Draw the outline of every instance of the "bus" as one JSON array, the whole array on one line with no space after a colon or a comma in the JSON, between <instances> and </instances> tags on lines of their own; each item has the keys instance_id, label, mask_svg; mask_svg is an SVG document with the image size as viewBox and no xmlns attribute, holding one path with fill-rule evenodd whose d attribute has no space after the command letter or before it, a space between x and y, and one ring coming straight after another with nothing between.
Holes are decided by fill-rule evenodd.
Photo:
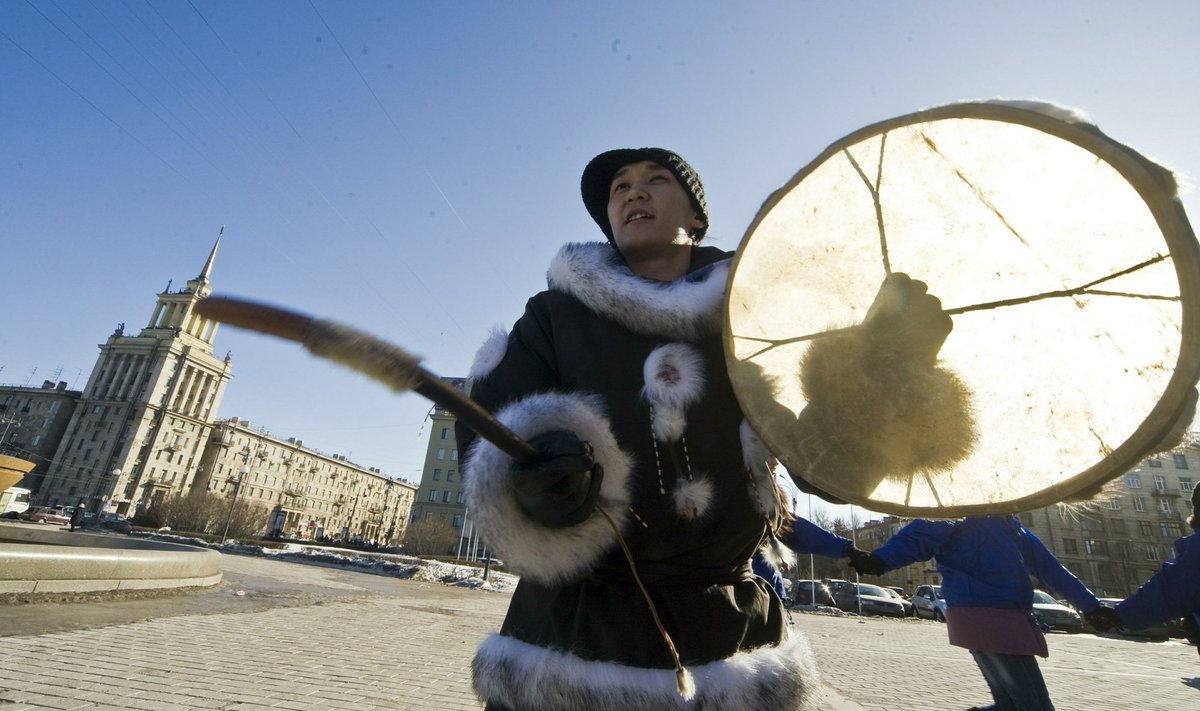
<instances>
[{"instance_id":1,"label":"bus","mask_svg":"<svg viewBox=\"0 0 1200 711\"><path fill-rule=\"evenodd\" d=\"M14 518L21 513L27 510L29 505L31 490L14 486L7 489L0 493L0 517L9 518Z\"/></svg>"}]
</instances>

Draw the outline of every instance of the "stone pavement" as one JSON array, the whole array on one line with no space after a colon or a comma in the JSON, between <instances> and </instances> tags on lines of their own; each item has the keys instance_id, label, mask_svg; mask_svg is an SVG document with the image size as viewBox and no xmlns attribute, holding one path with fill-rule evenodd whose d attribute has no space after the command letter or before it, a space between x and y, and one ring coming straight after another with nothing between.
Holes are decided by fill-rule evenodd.
<instances>
[{"instance_id":1,"label":"stone pavement","mask_svg":"<svg viewBox=\"0 0 1200 711\"><path fill-rule=\"evenodd\" d=\"M469 660L478 641L501 623L508 595L276 561L225 555L222 564L226 580L215 590L170 596L100 601L0 605L0 711L35 709L143 709L149 711L304 709L480 709L469 686ZM968 653L947 645L944 625L928 621L866 619L793 613L794 628L808 634L828 686L823 707L829 711L961 709L989 700L986 688ZM1051 657L1041 663L1059 711L1107 709L1176 710L1200 708L1200 661L1194 648L1176 642L1154 643L1080 635L1051 635Z\"/></svg>"}]
</instances>

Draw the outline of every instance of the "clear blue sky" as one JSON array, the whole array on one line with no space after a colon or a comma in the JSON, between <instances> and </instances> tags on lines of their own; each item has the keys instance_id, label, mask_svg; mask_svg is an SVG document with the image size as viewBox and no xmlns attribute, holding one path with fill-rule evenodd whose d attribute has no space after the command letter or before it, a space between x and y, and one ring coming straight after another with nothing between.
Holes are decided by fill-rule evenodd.
<instances>
[{"instance_id":1,"label":"clear blue sky","mask_svg":"<svg viewBox=\"0 0 1200 711\"><path fill-rule=\"evenodd\" d=\"M868 123L947 102L994 97L1041 98L1081 108L1111 135L1189 176L1200 175L1199 5L1191 2L799 2L730 4L678 2L540 3L139 0L8 0L0 4L0 254L3 258L0 382L35 385L55 374L82 389L102 342L119 321L135 332L147 323L158 291L196 276L221 225L227 228L212 278L216 291L279 303L360 326L417 352L432 372L461 376L490 327L512 325L528 296L543 286L547 262L562 242L601 238L578 199L578 174L592 154L616 146L663 145L683 153L704 176L712 215L711 243L733 249L764 198L830 143ZM423 459L428 405L415 395L398 396L284 343L225 328L217 336L217 353L232 351L235 376L218 415L241 417L395 476L417 477ZM1194 191L1183 198L1192 216L1200 213Z\"/></svg>"}]
</instances>

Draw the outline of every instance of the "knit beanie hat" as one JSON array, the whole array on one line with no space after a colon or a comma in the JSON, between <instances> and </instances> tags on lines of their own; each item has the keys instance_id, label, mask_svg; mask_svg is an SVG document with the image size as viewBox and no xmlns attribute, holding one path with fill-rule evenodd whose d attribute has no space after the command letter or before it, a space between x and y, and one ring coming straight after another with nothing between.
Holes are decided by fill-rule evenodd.
<instances>
[{"instance_id":1,"label":"knit beanie hat","mask_svg":"<svg viewBox=\"0 0 1200 711\"><path fill-rule=\"evenodd\" d=\"M636 149L616 149L599 154L590 161L583 172L581 183L582 196L586 209L611 243L613 239L613 232L607 214L611 183L614 176L623 166L642 161L651 161L665 168L671 172L688 195L691 205L705 224L693 234L693 240L698 243L705 235L709 220L703 186L697 172L678 154L662 148L640 148Z\"/></svg>"}]
</instances>

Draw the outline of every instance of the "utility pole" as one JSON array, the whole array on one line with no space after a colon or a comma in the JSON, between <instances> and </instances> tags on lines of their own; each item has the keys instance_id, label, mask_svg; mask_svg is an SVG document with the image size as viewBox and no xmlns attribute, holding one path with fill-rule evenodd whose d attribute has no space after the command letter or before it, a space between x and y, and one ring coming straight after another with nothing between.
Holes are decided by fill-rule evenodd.
<instances>
[{"instance_id":1,"label":"utility pole","mask_svg":"<svg viewBox=\"0 0 1200 711\"><path fill-rule=\"evenodd\" d=\"M234 491L228 511L224 528L220 543L223 545L226 540L232 517L241 488L244 480L249 471L250 448L248 443L242 450L243 458L243 463L239 469L238 476L234 484Z\"/></svg>"}]
</instances>

